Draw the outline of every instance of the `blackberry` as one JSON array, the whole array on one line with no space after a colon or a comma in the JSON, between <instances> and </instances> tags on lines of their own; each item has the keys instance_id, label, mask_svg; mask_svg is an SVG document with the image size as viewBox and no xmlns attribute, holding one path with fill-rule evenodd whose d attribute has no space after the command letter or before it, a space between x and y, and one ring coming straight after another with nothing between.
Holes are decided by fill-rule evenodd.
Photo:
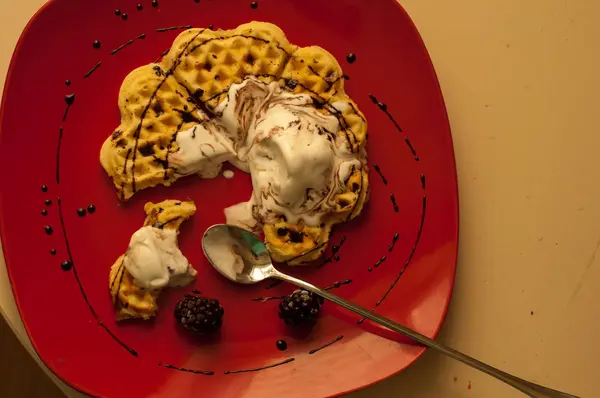
<instances>
[{"instance_id":1,"label":"blackberry","mask_svg":"<svg viewBox=\"0 0 600 398\"><path fill-rule=\"evenodd\" d=\"M293 325L311 324L315 322L318 316L323 300L321 297L311 292L304 290L295 290L292 294L283 298L279 306L279 316L286 324Z\"/></svg>"},{"instance_id":2,"label":"blackberry","mask_svg":"<svg viewBox=\"0 0 600 398\"><path fill-rule=\"evenodd\" d=\"M217 300L198 296L186 295L184 299L178 302L174 311L174 315L177 321L185 328L193 332L200 333L208 333L216 331L221 327L224 310Z\"/></svg>"}]
</instances>

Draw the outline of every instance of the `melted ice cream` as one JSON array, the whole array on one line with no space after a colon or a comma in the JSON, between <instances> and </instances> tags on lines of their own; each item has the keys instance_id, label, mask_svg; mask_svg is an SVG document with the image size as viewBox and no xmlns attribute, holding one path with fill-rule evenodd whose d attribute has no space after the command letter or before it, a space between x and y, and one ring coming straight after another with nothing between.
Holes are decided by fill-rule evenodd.
<instances>
[{"instance_id":1,"label":"melted ice cream","mask_svg":"<svg viewBox=\"0 0 600 398\"><path fill-rule=\"evenodd\" d=\"M319 226L323 216L335 209L334 196L345 191L345 183L355 168L360 168L365 160L364 153L358 154L352 153L350 143L344 134L339 134L340 127L337 117L317 112L309 95L285 93L275 82L269 84L250 78L241 83L232 85L226 98L215 109L216 118L179 133L176 139L179 149L169 158L179 174L198 174L204 178L215 178L220 172L222 163L228 161L240 169L252 173L253 194L248 202L240 204L226 210L227 222L247 228L273 221L280 215L284 215L289 222L297 223L302 219L308 226ZM332 104L341 110L345 104Z\"/></svg>"}]
</instances>

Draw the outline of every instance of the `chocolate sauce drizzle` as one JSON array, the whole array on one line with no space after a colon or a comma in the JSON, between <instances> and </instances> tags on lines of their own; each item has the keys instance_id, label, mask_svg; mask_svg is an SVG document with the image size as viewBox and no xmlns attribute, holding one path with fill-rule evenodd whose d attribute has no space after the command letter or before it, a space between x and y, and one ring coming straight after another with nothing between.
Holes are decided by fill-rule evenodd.
<instances>
[{"instance_id":1,"label":"chocolate sauce drizzle","mask_svg":"<svg viewBox=\"0 0 600 398\"><path fill-rule=\"evenodd\" d=\"M202 293L200 291L196 289L192 289L192 293L193 293L198 295Z\"/></svg>"},{"instance_id":2,"label":"chocolate sauce drizzle","mask_svg":"<svg viewBox=\"0 0 600 398\"><path fill-rule=\"evenodd\" d=\"M58 186L60 183L60 156L61 146L63 134L63 128L62 125L59 129L59 135L57 143L56 160L56 182Z\"/></svg>"},{"instance_id":3,"label":"chocolate sauce drizzle","mask_svg":"<svg viewBox=\"0 0 600 398\"><path fill-rule=\"evenodd\" d=\"M379 101L378 100L373 94L369 94L369 98L370 98L372 102L378 106L380 110L382 110L394 124L396 128L399 132L403 132L403 130L400 126L395 120L391 114L387 109L387 105L386 104Z\"/></svg>"},{"instance_id":4,"label":"chocolate sauce drizzle","mask_svg":"<svg viewBox=\"0 0 600 398\"><path fill-rule=\"evenodd\" d=\"M283 281L281 280L275 280L275 281L269 284L266 288L266 290L272 289L273 288L283 283Z\"/></svg>"},{"instance_id":5,"label":"chocolate sauce drizzle","mask_svg":"<svg viewBox=\"0 0 600 398\"><path fill-rule=\"evenodd\" d=\"M378 268L382 263L386 261L386 256L382 256L374 265L374 268Z\"/></svg>"},{"instance_id":6,"label":"chocolate sauce drizzle","mask_svg":"<svg viewBox=\"0 0 600 398\"><path fill-rule=\"evenodd\" d=\"M394 281L382 297L376 304L376 307L380 305L384 301L395 286L409 265L415 253L422 234L424 224L426 215L427 197L424 195L422 198L422 212L420 224L415 241L415 243L404 265L401 269Z\"/></svg>"},{"instance_id":7,"label":"chocolate sauce drizzle","mask_svg":"<svg viewBox=\"0 0 600 398\"><path fill-rule=\"evenodd\" d=\"M387 185L388 183L386 179L381 171L380 166L379 168L378 164L373 164L373 166L374 170L378 173L381 178L384 185Z\"/></svg>"},{"instance_id":8,"label":"chocolate sauce drizzle","mask_svg":"<svg viewBox=\"0 0 600 398\"><path fill-rule=\"evenodd\" d=\"M390 194L390 199L392 203L394 211L395 212L399 212L399 208L396 202L396 200L394 194Z\"/></svg>"},{"instance_id":9,"label":"chocolate sauce drizzle","mask_svg":"<svg viewBox=\"0 0 600 398\"><path fill-rule=\"evenodd\" d=\"M192 27L192 25L184 25L180 26L173 26L165 28L159 28L155 30L158 32L164 32L176 30L187 29L191 29Z\"/></svg>"},{"instance_id":10,"label":"chocolate sauce drizzle","mask_svg":"<svg viewBox=\"0 0 600 398\"><path fill-rule=\"evenodd\" d=\"M126 47L130 45L134 42L134 39L131 39L129 40L123 44L111 51L110 55L114 55Z\"/></svg>"},{"instance_id":11,"label":"chocolate sauce drizzle","mask_svg":"<svg viewBox=\"0 0 600 398\"><path fill-rule=\"evenodd\" d=\"M89 71L84 74L84 78L86 78L90 76L93 72L101 66L102 62L103 61L99 61L97 64L92 67Z\"/></svg>"},{"instance_id":12,"label":"chocolate sauce drizzle","mask_svg":"<svg viewBox=\"0 0 600 398\"><path fill-rule=\"evenodd\" d=\"M57 202L59 218L63 234L68 260L71 265L71 269L78 285L83 298L90 312L100 327L102 327L112 338L116 342L124 348L131 354L136 357L138 357L138 353L122 341L102 322L91 304L83 287L77 271L76 265L73 259L68 239L66 227L64 222L61 199L58 196Z\"/></svg>"},{"instance_id":13,"label":"chocolate sauce drizzle","mask_svg":"<svg viewBox=\"0 0 600 398\"><path fill-rule=\"evenodd\" d=\"M65 97L66 107L62 120L64 121L62 122L66 121L67 116L71 105L74 103L75 99L75 94L73 93L69 94L68 93Z\"/></svg>"},{"instance_id":14,"label":"chocolate sauce drizzle","mask_svg":"<svg viewBox=\"0 0 600 398\"><path fill-rule=\"evenodd\" d=\"M269 365L263 367L248 369L241 370L225 371L224 372L225 375L232 374L241 373L254 372L267 369L272 368L286 364L294 361L296 359L294 358L289 358L282 361Z\"/></svg>"},{"instance_id":15,"label":"chocolate sauce drizzle","mask_svg":"<svg viewBox=\"0 0 600 398\"><path fill-rule=\"evenodd\" d=\"M159 363L158 366L160 366L165 367L165 368L179 371L184 372L196 374L211 376L215 374L215 372L213 371L196 370L196 369L183 368L175 366L169 364L165 364Z\"/></svg>"},{"instance_id":16,"label":"chocolate sauce drizzle","mask_svg":"<svg viewBox=\"0 0 600 398\"><path fill-rule=\"evenodd\" d=\"M338 245L336 245L332 246L332 251L331 255L323 260L321 264L318 265L318 269L319 268L323 266L328 263L332 262L332 260L339 261L340 259L338 253L341 248L345 242L346 240L346 236L342 236L342 237Z\"/></svg>"},{"instance_id":17,"label":"chocolate sauce drizzle","mask_svg":"<svg viewBox=\"0 0 600 398\"><path fill-rule=\"evenodd\" d=\"M408 267L417 249L421 237L425 222L427 205L426 186L426 177L422 172L420 175L421 187L423 192L421 218L414 245L410 252L406 261L389 287L375 305L375 309L382 304L392 291ZM370 100L374 103L385 113L395 126L398 132L403 133L402 129L388 110L386 104L379 102L375 96L369 93ZM415 161L419 163L419 158L408 137L404 137L405 142L408 146ZM399 233L395 233L393 237L392 242L389 247L388 251L392 252L395 244L399 237ZM394 206L394 210L398 212L398 207L396 203L394 195L390 193L390 198ZM360 324L367 319L363 317L356 322ZM375 266L381 264L382 260L385 261L385 256L383 256ZM367 271L373 271L370 267Z\"/></svg>"},{"instance_id":18,"label":"chocolate sauce drizzle","mask_svg":"<svg viewBox=\"0 0 600 398\"><path fill-rule=\"evenodd\" d=\"M344 338L343 334L336 337L336 338L329 342L315 349L310 350L309 353L311 355L316 353L334 344Z\"/></svg>"},{"instance_id":19,"label":"chocolate sauce drizzle","mask_svg":"<svg viewBox=\"0 0 600 398\"><path fill-rule=\"evenodd\" d=\"M418 162L420 160L418 156L417 155L416 151L413 146L408 137L405 137L405 142L409 148L415 160L416 161Z\"/></svg>"},{"instance_id":20,"label":"chocolate sauce drizzle","mask_svg":"<svg viewBox=\"0 0 600 398\"><path fill-rule=\"evenodd\" d=\"M388 249L388 250L390 253L392 252L397 241L399 237L399 233L396 232L393 237L392 241Z\"/></svg>"},{"instance_id":21,"label":"chocolate sauce drizzle","mask_svg":"<svg viewBox=\"0 0 600 398\"><path fill-rule=\"evenodd\" d=\"M332 289L339 288L343 285L347 285L351 283L352 281L351 279L347 279L343 281L337 281L333 283L333 284L329 286L324 288L323 290L330 290Z\"/></svg>"},{"instance_id":22,"label":"chocolate sauce drizzle","mask_svg":"<svg viewBox=\"0 0 600 398\"><path fill-rule=\"evenodd\" d=\"M144 33L140 34L137 38L138 39L144 39L146 38L146 34Z\"/></svg>"}]
</instances>

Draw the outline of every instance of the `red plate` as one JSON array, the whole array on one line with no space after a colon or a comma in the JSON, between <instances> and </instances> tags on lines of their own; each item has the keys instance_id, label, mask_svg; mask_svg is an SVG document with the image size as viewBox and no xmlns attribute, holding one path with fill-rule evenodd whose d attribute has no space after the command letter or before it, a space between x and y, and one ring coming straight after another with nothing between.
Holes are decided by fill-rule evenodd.
<instances>
[{"instance_id":1,"label":"red plate","mask_svg":"<svg viewBox=\"0 0 600 398\"><path fill-rule=\"evenodd\" d=\"M336 260L319 269L304 269L291 271L322 287L349 280L334 292L434 338L446 314L453 284L457 251L457 184L450 131L441 92L426 50L409 17L394 0L367 2L360 0L261 0L254 9L249 0L159 0L155 7L149 0L90 1L52 0L30 21L14 53L5 88L1 117L0 158L3 180L0 202L0 224L7 265L17 304L30 337L41 358L60 378L81 391L100 396L321 397L347 392L377 382L409 366L424 349L357 317L327 302L320 320L311 332L300 333L287 329L277 316L277 300L261 302L250 298L288 294L294 287L281 285L268 289L269 282L251 287L234 285L218 275L203 257L199 238L209 225L225 221L221 209L250 197L250 177L239 171L231 181L222 177L207 181L190 177L170 187L141 191L127 205L119 204L116 193L98 160L101 144L119 123L117 96L122 79L135 67L154 61L169 46L180 30L160 32L156 28L186 25L231 28L252 20L270 21L281 27L293 44L322 46L338 58L350 80L346 82L347 91L366 115L370 128L371 199L360 218L336 230L332 240L335 245L345 239ZM184 225L179 244L200 273L194 287L164 292L160 299L160 312L154 321L116 324L107 288L108 269L126 247L131 233L142 225L144 202L189 197L196 201L198 214ZM226 314L220 335L207 340L194 339L177 328L172 312L175 302L193 288L222 301ZM214 372L212 376L170 369L164 365ZM78 217L78 208L96 207L95 213ZM289 349L279 352L275 341L285 339ZM61 263L72 259L74 268L63 272ZM74 103L68 107L64 96L75 93ZM345 58L350 52L357 55L352 65ZM263 369L238 373L229 371Z\"/></svg>"}]
</instances>

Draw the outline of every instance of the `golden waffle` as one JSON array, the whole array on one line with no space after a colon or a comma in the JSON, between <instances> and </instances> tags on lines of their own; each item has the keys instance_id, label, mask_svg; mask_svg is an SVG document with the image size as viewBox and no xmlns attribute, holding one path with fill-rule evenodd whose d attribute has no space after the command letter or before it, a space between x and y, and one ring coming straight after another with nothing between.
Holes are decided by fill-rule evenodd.
<instances>
[{"instance_id":1,"label":"golden waffle","mask_svg":"<svg viewBox=\"0 0 600 398\"><path fill-rule=\"evenodd\" d=\"M111 268L109 278L109 288L113 303L117 312L116 316L118 320L133 318L139 318L148 319L156 314L157 308L156 300L161 290L146 290L135 285L131 275L124 266L124 255L120 256ZM146 215L144 226L150 226L178 231L182 223L195 213L196 207L192 201L183 202L174 200L166 200L156 204L149 202L144 207Z\"/></svg>"},{"instance_id":2,"label":"golden waffle","mask_svg":"<svg viewBox=\"0 0 600 398\"><path fill-rule=\"evenodd\" d=\"M187 101L188 95L185 89L171 76L165 76L166 72L157 65L147 65L136 69L127 76L121 87L119 98L119 107L121 114L121 124L105 142L101 150L100 159L103 166L113 180L122 200L126 200L139 190L160 184L169 185L176 179L173 169L168 167L168 156L178 149L175 139L177 132L188 129L201 122L197 106Z\"/></svg>"},{"instance_id":3,"label":"golden waffle","mask_svg":"<svg viewBox=\"0 0 600 398\"><path fill-rule=\"evenodd\" d=\"M178 150L175 140L178 131L189 128L196 123L188 117L183 119L181 109L186 105L190 111L200 109L208 112L224 99L231 85L242 82L245 77L254 76L265 82L276 81L287 90L310 95L318 111L337 117L341 131L350 143L352 151L361 155L365 162L360 169L355 169L346 183L346 191L336 196L337 206L319 227L289 224L282 217L277 223L264 225L265 240L274 260L288 263L292 265L306 263L319 257L325 249L333 226L357 216L361 211L368 197L368 172L365 149L367 134L367 120L344 90L345 77L336 59L324 49L314 46L301 48L289 43L281 29L270 23L252 22L231 30L190 29L181 33L175 40L170 50L160 63L139 68L131 73L123 82L119 98L121 124L103 147L101 157L103 165L119 190L123 200L127 200L138 190L159 184L169 185L180 176L173 172L168 161L168 155ZM165 104L162 116L150 110L157 98ZM154 151L139 151L150 145Z\"/></svg>"}]
</instances>

